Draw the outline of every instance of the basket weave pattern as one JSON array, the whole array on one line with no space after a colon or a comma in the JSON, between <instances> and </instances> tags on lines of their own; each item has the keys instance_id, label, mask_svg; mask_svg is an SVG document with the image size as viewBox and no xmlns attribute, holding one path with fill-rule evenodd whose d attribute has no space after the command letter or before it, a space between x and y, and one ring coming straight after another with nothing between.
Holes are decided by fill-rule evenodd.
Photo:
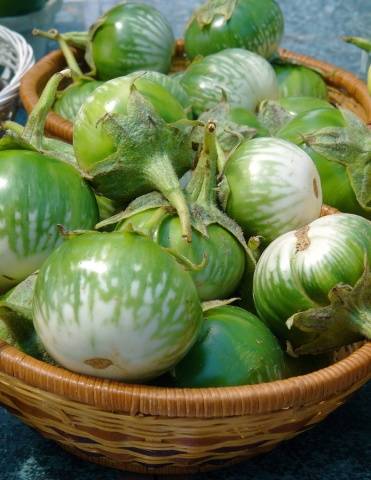
<instances>
[{"instance_id":1,"label":"basket weave pattern","mask_svg":"<svg viewBox=\"0 0 371 480\"><path fill-rule=\"evenodd\" d=\"M344 393L335 395L329 400L303 406L299 408L276 411L273 418L271 413L208 419L138 416L100 411L94 407L79 404L26 386L21 382L12 380L7 383L7 377L0 374L2 389L0 393L0 402L29 425L36 428L47 437L59 443L66 449L85 459L118 468L130 463L130 469L139 472L157 473L166 469L166 473L205 471L221 466L227 466L263 452L269 451L280 441L287 440L304 431L323 419L332 411L344 402L349 395L362 385L363 381L357 383Z\"/></svg>"},{"instance_id":2,"label":"basket weave pattern","mask_svg":"<svg viewBox=\"0 0 371 480\"><path fill-rule=\"evenodd\" d=\"M371 377L371 342L365 344L345 358L329 367L304 376L264 384L240 387L197 389L175 389L124 384L75 374L33 359L0 341L0 403L25 422L75 455L92 462L142 473L191 473L211 470L232 464L270 450L281 441L289 439L314 425L339 406Z\"/></svg>"}]
</instances>

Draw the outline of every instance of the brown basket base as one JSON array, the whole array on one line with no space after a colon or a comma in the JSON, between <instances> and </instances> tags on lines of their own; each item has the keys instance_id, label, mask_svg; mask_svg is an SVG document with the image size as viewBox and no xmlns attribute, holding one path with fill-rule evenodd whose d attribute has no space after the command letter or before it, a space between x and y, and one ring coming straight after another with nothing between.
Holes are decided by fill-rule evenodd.
<instances>
[{"instance_id":1,"label":"brown basket base","mask_svg":"<svg viewBox=\"0 0 371 480\"><path fill-rule=\"evenodd\" d=\"M209 418L175 418L163 416L135 415L102 411L93 406L82 404L33 388L7 375L0 373L0 403L30 426L36 429L44 436L55 441L70 453L88 461L118 469L150 474L186 474L209 471L229 466L273 449L278 443L290 439L318 423L339 406L356 390L366 382L368 377L364 377L345 390L341 391L325 401L310 403L273 412L229 417Z\"/></svg>"}]
</instances>

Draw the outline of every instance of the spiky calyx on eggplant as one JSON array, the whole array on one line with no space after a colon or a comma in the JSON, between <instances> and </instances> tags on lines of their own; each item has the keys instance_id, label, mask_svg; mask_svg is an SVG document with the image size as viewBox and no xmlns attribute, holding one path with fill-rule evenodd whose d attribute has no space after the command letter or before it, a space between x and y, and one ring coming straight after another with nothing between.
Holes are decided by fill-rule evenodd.
<instances>
[{"instance_id":1,"label":"spiky calyx on eggplant","mask_svg":"<svg viewBox=\"0 0 371 480\"><path fill-rule=\"evenodd\" d=\"M13 346L19 349L25 353L39 359L49 362L51 361L37 335L33 325L32 306L33 296L37 277L37 273L33 273L22 282L4 295L0 297L0 339Z\"/></svg>"},{"instance_id":2,"label":"spiky calyx on eggplant","mask_svg":"<svg viewBox=\"0 0 371 480\"><path fill-rule=\"evenodd\" d=\"M203 268L191 271L201 299L208 300L227 297L234 291L242 276L244 269L246 255L252 255L246 244L241 230L237 224L220 211L216 205L217 167L216 124L210 121L206 126L203 144L197 165L188 184L185 189L185 193L191 214L192 232L192 241L189 245L181 239L179 219L167 201L159 194L150 194L139 198L132 202L126 210L109 220L98 225L99 228L110 222L118 222L117 229L121 230L132 229L149 236L155 241L175 252L188 260L193 264L199 264L206 260Z\"/></svg>"},{"instance_id":3,"label":"spiky calyx on eggplant","mask_svg":"<svg viewBox=\"0 0 371 480\"><path fill-rule=\"evenodd\" d=\"M173 205L179 215L182 226L182 234L189 242L191 238L190 216L187 204L179 183L178 174L182 174L191 167L194 155L191 143L192 122L181 118L173 123L167 123L158 113L152 103L139 92L136 85L152 85L164 95L164 99L171 99L179 108L178 116L183 110L172 96L161 87L146 79L128 79L124 78L111 81L114 88L118 88L123 82L130 90L126 99L126 113L105 113L96 123L89 109L91 105L94 110L94 95L105 94L108 82L96 90L92 97L93 101L83 106L75 123L74 138L74 147L79 164L95 190L99 193L122 204L129 202L139 196L157 189ZM94 159L89 153L95 146L85 144L86 135L94 135L101 148ZM107 98L99 113L107 106Z\"/></svg>"}]
</instances>

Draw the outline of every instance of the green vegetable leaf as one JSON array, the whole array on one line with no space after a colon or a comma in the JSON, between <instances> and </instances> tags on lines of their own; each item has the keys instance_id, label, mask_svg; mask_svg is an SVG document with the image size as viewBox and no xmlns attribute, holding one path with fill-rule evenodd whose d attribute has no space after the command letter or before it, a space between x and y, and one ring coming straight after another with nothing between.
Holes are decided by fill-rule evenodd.
<instances>
[{"instance_id":1,"label":"green vegetable leaf","mask_svg":"<svg viewBox=\"0 0 371 480\"><path fill-rule=\"evenodd\" d=\"M276 101L272 100L265 100L259 104L258 120L269 132L272 137L285 125L290 121L293 117L289 112Z\"/></svg>"},{"instance_id":2,"label":"green vegetable leaf","mask_svg":"<svg viewBox=\"0 0 371 480\"><path fill-rule=\"evenodd\" d=\"M98 223L95 227L96 229L100 229L110 225L116 224L134 215L147 210L162 207L166 207L170 210L173 210L170 205L168 201L158 192L152 192L141 196L132 201L125 210L118 213Z\"/></svg>"},{"instance_id":3,"label":"green vegetable leaf","mask_svg":"<svg viewBox=\"0 0 371 480\"><path fill-rule=\"evenodd\" d=\"M353 189L356 197L360 205L366 210L371 209L371 134L363 124L361 128L352 126L343 128L337 127L325 128L304 136L305 143L311 147L315 152L321 154L327 159L341 164L345 166Z\"/></svg>"},{"instance_id":4,"label":"green vegetable leaf","mask_svg":"<svg viewBox=\"0 0 371 480\"><path fill-rule=\"evenodd\" d=\"M340 110L346 122L346 125L352 128L354 128L358 129L365 134L369 132L368 128L360 118L354 113L350 110L345 108L339 107L338 109Z\"/></svg>"},{"instance_id":5,"label":"green vegetable leaf","mask_svg":"<svg viewBox=\"0 0 371 480\"><path fill-rule=\"evenodd\" d=\"M239 124L230 119L231 106L224 100L211 109L203 113L199 116L198 120L206 124L213 121L216 125L216 138L225 155L229 155L233 150L239 146L242 141L253 138L255 137L257 130L246 125ZM196 143L202 144L204 134L204 128L196 128L193 133L192 140Z\"/></svg>"},{"instance_id":6,"label":"green vegetable leaf","mask_svg":"<svg viewBox=\"0 0 371 480\"><path fill-rule=\"evenodd\" d=\"M39 340L33 327L32 310L32 302L35 285L38 273L34 273L7 293L0 298L0 338L10 344L18 348L28 354L38 358L44 358L45 351Z\"/></svg>"},{"instance_id":7,"label":"green vegetable leaf","mask_svg":"<svg viewBox=\"0 0 371 480\"><path fill-rule=\"evenodd\" d=\"M2 126L5 131L5 135L0 139L0 150L11 149L23 149L38 152L42 154L48 155L73 165L77 169L78 169L72 145L66 143L56 139L48 138L44 136L44 129L47 116L55 100L58 87L61 81L66 78L70 78L71 72L67 69L53 75L49 80L43 91L37 104L27 120L25 127L11 121L4 122Z\"/></svg>"},{"instance_id":8,"label":"green vegetable leaf","mask_svg":"<svg viewBox=\"0 0 371 480\"><path fill-rule=\"evenodd\" d=\"M22 316L31 322L32 322L32 301L34 289L37 277L37 273L33 273L22 282L8 292L0 298L0 308L7 308Z\"/></svg>"},{"instance_id":9,"label":"green vegetable leaf","mask_svg":"<svg viewBox=\"0 0 371 480\"><path fill-rule=\"evenodd\" d=\"M347 171L353 189L356 195L356 197L360 205L366 210L371 211L371 153L370 155L363 157L362 161L352 164L348 166Z\"/></svg>"},{"instance_id":10,"label":"green vegetable leaf","mask_svg":"<svg viewBox=\"0 0 371 480\"><path fill-rule=\"evenodd\" d=\"M211 2L207 2L199 8L196 12L195 17L199 25L203 28L211 24L216 16L223 16L226 21L230 19L233 13L236 6L237 0L214 0Z\"/></svg>"},{"instance_id":11,"label":"green vegetable leaf","mask_svg":"<svg viewBox=\"0 0 371 480\"><path fill-rule=\"evenodd\" d=\"M293 352L299 355L324 353L359 340L362 336L371 339L371 279L370 268L366 260L364 272L354 287L344 284L339 284L332 288L328 296L330 302L328 306L309 309L292 315L286 323L289 329L295 328L309 334L307 342L299 346L292 345Z\"/></svg>"},{"instance_id":12,"label":"green vegetable leaf","mask_svg":"<svg viewBox=\"0 0 371 480\"><path fill-rule=\"evenodd\" d=\"M223 300L214 300L202 302L202 309L204 313L207 311L224 306L229 305L239 300L238 296L233 298L231 298Z\"/></svg>"}]
</instances>

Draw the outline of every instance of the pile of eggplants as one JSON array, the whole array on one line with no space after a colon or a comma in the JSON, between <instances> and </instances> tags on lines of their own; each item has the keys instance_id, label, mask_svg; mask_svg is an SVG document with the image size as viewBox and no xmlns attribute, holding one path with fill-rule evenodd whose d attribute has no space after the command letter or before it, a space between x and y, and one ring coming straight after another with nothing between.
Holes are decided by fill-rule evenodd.
<instances>
[{"instance_id":1,"label":"pile of eggplants","mask_svg":"<svg viewBox=\"0 0 371 480\"><path fill-rule=\"evenodd\" d=\"M185 31L185 71L170 72L176 43L170 26L161 13L151 6L124 1L107 12L86 32L35 32L58 42L69 68L51 77L25 126L5 121L0 148L0 338L29 354L79 373L130 382L154 382L167 386L196 387L231 386L266 382L303 374L330 364L337 349L371 336L371 134L356 115L329 103L328 90L321 72L281 61L278 48L284 27L283 13L275 0L209 0L189 18ZM73 145L43 136L46 117L51 109L73 122Z\"/></svg>"}]
</instances>

